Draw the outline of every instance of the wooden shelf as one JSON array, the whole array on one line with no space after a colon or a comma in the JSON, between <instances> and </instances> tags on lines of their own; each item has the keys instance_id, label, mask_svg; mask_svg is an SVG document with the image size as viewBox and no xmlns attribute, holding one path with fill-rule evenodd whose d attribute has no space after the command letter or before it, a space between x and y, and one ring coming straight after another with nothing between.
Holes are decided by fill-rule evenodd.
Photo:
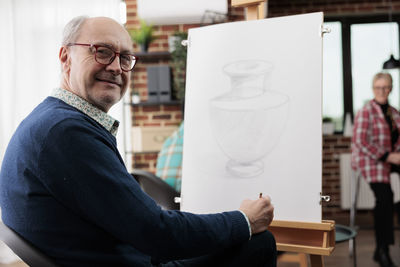
<instances>
[{"instance_id":1,"label":"wooden shelf","mask_svg":"<svg viewBox=\"0 0 400 267\"><path fill-rule=\"evenodd\" d=\"M171 53L167 51L157 51L155 52L145 52L147 53L141 52L135 53L135 54L138 58L138 63L143 63L156 62L162 60L170 60L171 58Z\"/></svg>"}]
</instances>

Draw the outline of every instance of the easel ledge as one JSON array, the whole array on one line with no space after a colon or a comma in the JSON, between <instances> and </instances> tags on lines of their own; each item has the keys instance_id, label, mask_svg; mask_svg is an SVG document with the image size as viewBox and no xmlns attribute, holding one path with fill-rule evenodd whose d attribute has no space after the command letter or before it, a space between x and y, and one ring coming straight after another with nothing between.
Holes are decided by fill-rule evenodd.
<instances>
[{"instance_id":1,"label":"easel ledge","mask_svg":"<svg viewBox=\"0 0 400 267\"><path fill-rule=\"evenodd\" d=\"M275 235L278 251L284 251L302 253L317 255L329 256L333 251L335 247L335 221L323 221L320 223L303 222L289 221L273 221L267 229Z\"/></svg>"}]
</instances>

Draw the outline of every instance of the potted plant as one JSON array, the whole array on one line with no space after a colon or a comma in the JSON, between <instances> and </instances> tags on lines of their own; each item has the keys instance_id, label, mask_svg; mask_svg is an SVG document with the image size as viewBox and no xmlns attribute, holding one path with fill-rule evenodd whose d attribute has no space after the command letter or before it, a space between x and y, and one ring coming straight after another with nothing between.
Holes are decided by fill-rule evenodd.
<instances>
[{"instance_id":1,"label":"potted plant","mask_svg":"<svg viewBox=\"0 0 400 267\"><path fill-rule=\"evenodd\" d=\"M153 25L149 24L147 24L144 20L140 20L140 28L136 29L129 30L131 37L134 42L139 45L141 51L146 53L151 42L155 40L156 38L153 34L154 29Z\"/></svg>"},{"instance_id":2,"label":"potted plant","mask_svg":"<svg viewBox=\"0 0 400 267\"><path fill-rule=\"evenodd\" d=\"M184 100L185 92L186 70L187 48L181 44L182 40L187 40L187 32L175 32L173 35L173 49L171 53L171 59L173 74L173 86L175 98L179 100Z\"/></svg>"},{"instance_id":3,"label":"potted plant","mask_svg":"<svg viewBox=\"0 0 400 267\"><path fill-rule=\"evenodd\" d=\"M333 119L330 117L325 117L323 118L322 131L324 135L330 135L334 134L335 129L335 125Z\"/></svg>"}]
</instances>

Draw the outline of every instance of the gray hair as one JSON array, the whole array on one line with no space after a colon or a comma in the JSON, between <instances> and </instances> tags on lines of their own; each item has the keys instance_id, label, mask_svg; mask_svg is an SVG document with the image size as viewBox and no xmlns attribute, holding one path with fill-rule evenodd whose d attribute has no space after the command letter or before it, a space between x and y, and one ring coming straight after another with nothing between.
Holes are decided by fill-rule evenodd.
<instances>
[{"instance_id":1,"label":"gray hair","mask_svg":"<svg viewBox=\"0 0 400 267\"><path fill-rule=\"evenodd\" d=\"M380 73L375 74L373 78L372 85L373 87L374 85L374 83L379 79L385 79L390 82L390 83L392 87L393 80L392 82L392 77L390 73L382 72L378 72Z\"/></svg>"},{"instance_id":2,"label":"gray hair","mask_svg":"<svg viewBox=\"0 0 400 267\"><path fill-rule=\"evenodd\" d=\"M69 43L75 42L78 37L80 33L82 24L90 17L86 16L78 16L69 21L64 28L62 39L62 44L63 46L68 44Z\"/></svg>"}]
</instances>

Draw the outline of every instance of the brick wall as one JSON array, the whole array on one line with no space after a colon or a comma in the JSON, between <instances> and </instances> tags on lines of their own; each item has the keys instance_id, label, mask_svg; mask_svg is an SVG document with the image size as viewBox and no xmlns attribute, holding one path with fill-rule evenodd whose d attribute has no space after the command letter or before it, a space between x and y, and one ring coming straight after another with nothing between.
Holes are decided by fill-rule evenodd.
<instances>
[{"instance_id":1,"label":"brick wall","mask_svg":"<svg viewBox=\"0 0 400 267\"><path fill-rule=\"evenodd\" d=\"M344 15L361 15L382 14L387 13L389 1L382 0L269 0L268 13L268 17L273 17L321 11L324 11L326 17ZM339 155L350 151L350 138L344 137L339 135L323 136L323 167L322 194L331 196L331 202L323 204L323 219L334 219L339 223L348 224L348 211L341 210L340 205L340 178ZM161 105L139 106L132 107L133 114L132 125L145 127L148 126L155 126L178 125L182 118L180 103L174 105ZM144 102L147 98L147 80L146 67L151 64L168 64L168 59L163 58L156 60L139 63L132 75L131 94L135 93L139 95ZM190 28L199 26L201 25L174 25L170 26L157 26L155 32L157 40L151 44L149 50L150 52L161 51L168 51L168 36L172 35L175 31L186 31ZM141 153L133 156L134 168L144 169L154 172L157 158L157 153ZM127 6L127 27L132 29L139 26L139 21L136 10L136 0L126 0ZM228 0L229 8L228 21L244 20L243 8L231 8ZM359 212L358 219L361 224L371 225L371 214L368 212ZM400 0L398 1L392 1L394 11L400 11ZM135 50L138 51L138 47L134 46Z\"/></svg>"},{"instance_id":2,"label":"brick wall","mask_svg":"<svg viewBox=\"0 0 400 267\"><path fill-rule=\"evenodd\" d=\"M322 195L328 195L331 197L331 201L327 203L323 203L323 219L332 219L337 220L338 216L342 217L347 215L347 212L342 211L340 207L341 200L340 193L340 171L339 158L341 153L350 153L351 138L338 135L330 135L326 136L323 136L323 146L322 167L323 171L322 176Z\"/></svg>"},{"instance_id":3,"label":"brick wall","mask_svg":"<svg viewBox=\"0 0 400 267\"><path fill-rule=\"evenodd\" d=\"M174 104L150 105L149 104L132 106L132 125L144 127L153 126L178 126L183 118L181 105L178 101ZM149 59L139 61L131 77L130 95L136 94L140 97L141 101L146 102L148 97L147 86L147 74L146 67L152 65L169 64L168 56L153 57ZM149 52L163 52L168 51L169 47L168 42L168 37L172 35L177 31L186 32L191 28L202 26L198 24L188 24L184 25L171 25L155 26L154 34L157 39L151 43L149 47ZM157 158L157 152L148 152L146 153L137 153L133 155L133 168L142 169L155 172L155 166ZM126 28L131 29L138 28L140 23L137 13L137 0L126 0L127 10L127 21ZM231 21L244 20L243 8L234 8L230 6L229 1L228 20ZM139 48L135 43L134 48L135 52L140 52Z\"/></svg>"},{"instance_id":4,"label":"brick wall","mask_svg":"<svg viewBox=\"0 0 400 267\"><path fill-rule=\"evenodd\" d=\"M167 126L176 126L178 127L182 120L182 115L181 108L180 104L161 104L163 105L136 106L132 107L133 113L133 126L147 127L152 126L162 127ZM144 153L137 153L133 155L133 168L138 169L143 169L155 173L155 170L157 158L157 152L148 152Z\"/></svg>"},{"instance_id":5,"label":"brick wall","mask_svg":"<svg viewBox=\"0 0 400 267\"><path fill-rule=\"evenodd\" d=\"M269 0L268 13L268 17L274 17L297 14L323 11L326 17L333 16L358 15L387 14L390 2L389 0ZM400 1L396 0L392 1L393 10L396 12L400 11Z\"/></svg>"}]
</instances>

